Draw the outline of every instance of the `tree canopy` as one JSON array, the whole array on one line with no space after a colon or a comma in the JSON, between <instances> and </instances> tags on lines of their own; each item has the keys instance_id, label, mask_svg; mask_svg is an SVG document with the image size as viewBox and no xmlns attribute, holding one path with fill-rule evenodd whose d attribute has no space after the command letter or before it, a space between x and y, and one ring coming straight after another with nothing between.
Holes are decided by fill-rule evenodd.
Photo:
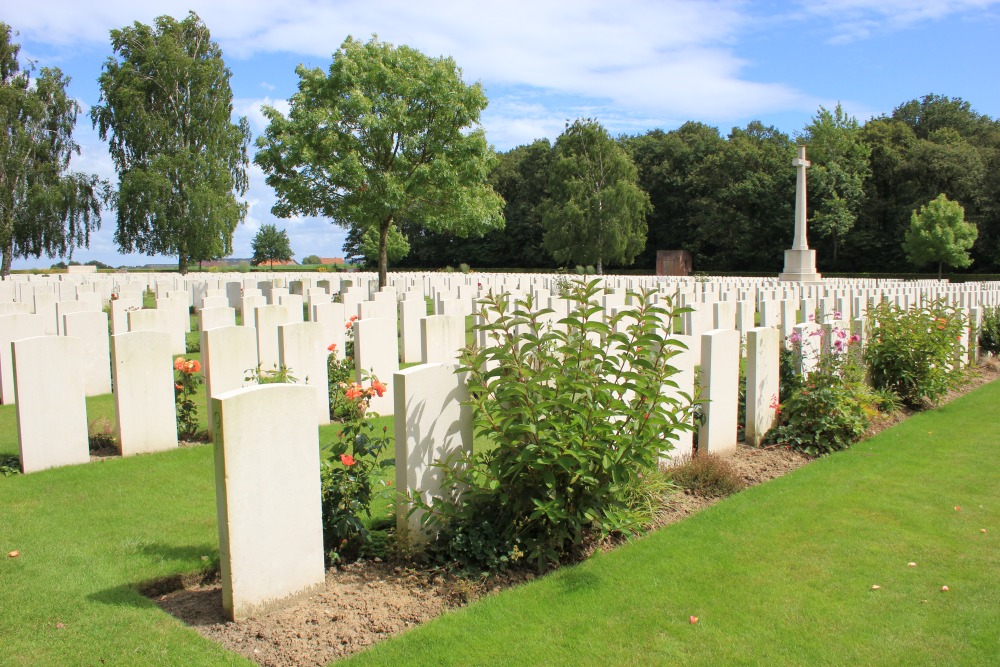
<instances>
[{"instance_id":1,"label":"tree canopy","mask_svg":"<svg viewBox=\"0 0 1000 667\"><path fill-rule=\"evenodd\" d=\"M646 217L652 210L648 194L639 187L636 167L627 153L595 119L579 119L568 125L555 143L549 182L549 197L543 205L544 246L557 261L565 263L596 264L598 273L602 272L604 263L608 261L630 262L644 249L647 231Z\"/></svg>"},{"instance_id":2,"label":"tree canopy","mask_svg":"<svg viewBox=\"0 0 1000 667\"><path fill-rule=\"evenodd\" d=\"M487 102L480 84L466 85L452 58L430 58L412 48L380 42L375 36L365 44L349 36L335 53L328 71L298 66L299 87L290 100L287 118L272 106L263 108L269 124L264 136L259 137L255 161L268 174L267 180L279 197L272 211L281 218L296 215L325 216L354 233L359 248L369 238L377 239L380 284L386 284L390 230L425 229L467 236L503 226L502 200L486 182L494 157L477 122Z\"/></svg>"},{"instance_id":3,"label":"tree canopy","mask_svg":"<svg viewBox=\"0 0 1000 667\"><path fill-rule=\"evenodd\" d=\"M32 66L22 70L18 58L20 46L12 41L12 28L0 22L0 116L4 130L0 146L0 278L9 275L12 261L15 257L72 255L73 248L88 246L90 232L100 227L102 207L108 196L108 184L94 175L69 171L71 157L81 151L72 137L80 107L65 91L70 79L55 68L42 68L34 78Z\"/></svg>"},{"instance_id":4,"label":"tree canopy","mask_svg":"<svg viewBox=\"0 0 1000 667\"><path fill-rule=\"evenodd\" d=\"M252 265L260 265L268 261L273 269L274 261L288 261L292 259L293 255L289 239L285 230L278 230L275 224L263 224L252 240Z\"/></svg>"},{"instance_id":5,"label":"tree canopy","mask_svg":"<svg viewBox=\"0 0 1000 667\"><path fill-rule=\"evenodd\" d=\"M910 227L906 234L903 246L910 261L919 266L936 262L938 266L938 278L942 276L942 266L967 267L973 262L967 251L972 248L978 233L976 226L964 221L964 209L959 203L949 200L943 193L936 198L912 213Z\"/></svg>"},{"instance_id":6,"label":"tree canopy","mask_svg":"<svg viewBox=\"0 0 1000 667\"><path fill-rule=\"evenodd\" d=\"M836 268L841 240L853 229L864 200L864 183L870 172L869 160L872 149L862 140L860 126L856 119L844 113L842 105L838 103L833 112L821 106L799 141L808 145L808 156L813 166L808 172L808 190L812 214L808 228L818 236L828 236L832 242L832 263Z\"/></svg>"},{"instance_id":7,"label":"tree canopy","mask_svg":"<svg viewBox=\"0 0 1000 667\"><path fill-rule=\"evenodd\" d=\"M91 118L102 139L106 139L119 177L115 240L122 252L177 254L179 270L185 272L189 261L211 259L231 254L233 232L246 215L247 205L237 199L246 192L250 131L246 117L232 123L231 73L206 25L192 11L182 22L168 16L157 17L152 27L138 22L129 27L110 31L114 56L108 58L100 75L101 103L91 108Z\"/></svg>"}]
</instances>

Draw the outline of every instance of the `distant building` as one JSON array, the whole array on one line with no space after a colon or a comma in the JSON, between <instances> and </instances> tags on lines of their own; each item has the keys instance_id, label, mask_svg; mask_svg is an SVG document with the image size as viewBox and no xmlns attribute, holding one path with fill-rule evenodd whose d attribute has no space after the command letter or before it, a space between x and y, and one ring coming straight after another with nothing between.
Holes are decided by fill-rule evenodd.
<instances>
[{"instance_id":1,"label":"distant building","mask_svg":"<svg viewBox=\"0 0 1000 667\"><path fill-rule=\"evenodd\" d=\"M320 258L320 264L326 266L344 266L345 262L344 258L336 257L334 258Z\"/></svg>"}]
</instances>

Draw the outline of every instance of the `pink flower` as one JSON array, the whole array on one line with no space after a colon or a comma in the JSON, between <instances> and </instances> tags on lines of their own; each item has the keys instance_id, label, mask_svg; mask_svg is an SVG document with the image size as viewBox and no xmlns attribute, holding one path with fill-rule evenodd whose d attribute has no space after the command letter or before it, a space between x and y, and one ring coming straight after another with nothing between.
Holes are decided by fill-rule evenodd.
<instances>
[{"instance_id":1,"label":"pink flower","mask_svg":"<svg viewBox=\"0 0 1000 667\"><path fill-rule=\"evenodd\" d=\"M801 334L797 331L796 331L791 334L789 338L791 342L796 343L797 343L801 342L802 338Z\"/></svg>"},{"instance_id":2,"label":"pink flower","mask_svg":"<svg viewBox=\"0 0 1000 667\"><path fill-rule=\"evenodd\" d=\"M327 349L329 350L327 351L333 352L335 351L337 346L336 343L329 345Z\"/></svg>"},{"instance_id":3,"label":"pink flower","mask_svg":"<svg viewBox=\"0 0 1000 667\"><path fill-rule=\"evenodd\" d=\"M348 467L355 465L356 461L351 455L347 454L341 454L340 459L342 464Z\"/></svg>"},{"instance_id":4,"label":"pink flower","mask_svg":"<svg viewBox=\"0 0 1000 667\"><path fill-rule=\"evenodd\" d=\"M852 335L849 339L849 343L853 344L854 343L859 342L861 338L860 335L854 334L856 335Z\"/></svg>"}]
</instances>

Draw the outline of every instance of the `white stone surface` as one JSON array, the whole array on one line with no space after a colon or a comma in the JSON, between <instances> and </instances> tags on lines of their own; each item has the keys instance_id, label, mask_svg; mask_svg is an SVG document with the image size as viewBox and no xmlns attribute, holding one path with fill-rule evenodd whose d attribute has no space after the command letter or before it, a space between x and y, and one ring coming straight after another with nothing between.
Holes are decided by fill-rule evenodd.
<instances>
[{"instance_id":1,"label":"white stone surface","mask_svg":"<svg viewBox=\"0 0 1000 667\"><path fill-rule=\"evenodd\" d=\"M456 488L446 486L441 468L432 464L439 461L449 461L473 450L472 407L463 404L468 398L465 374L456 374L457 366L453 364L422 364L395 373L393 381L395 400L395 448L397 501L396 508L397 534L416 544L428 538L421 527L419 510L407 518L412 504L406 502L406 491L428 502L433 498L455 499L458 493Z\"/></svg>"},{"instance_id":2,"label":"white stone surface","mask_svg":"<svg viewBox=\"0 0 1000 667\"><path fill-rule=\"evenodd\" d=\"M0 315L0 404L9 405L16 403L11 350L11 343L16 340L41 336L45 335L46 326L44 317L38 315L23 313Z\"/></svg>"},{"instance_id":3,"label":"white stone surface","mask_svg":"<svg viewBox=\"0 0 1000 667\"><path fill-rule=\"evenodd\" d=\"M129 332L159 332L168 334L171 353L177 355L186 353L185 333L180 324L176 309L171 310L170 308L158 309L141 309L128 312Z\"/></svg>"},{"instance_id":4,"label":"white stone surface","mask_svg":"<svg viewBox=\"0 0 1000 667\"><path fill-rule=\"evenodd\" d=\"M21 466L24 474L55 467L89 462L89 444L83 374L80 361L83 350L79 339L65 336L44 336L17 340L11 344L14 382L16 394L16 414Z\"/></svg>"},{"instance_id":5,"label":"white stone surface","mask_svg":"<svg viewBox=\"0 0 1000 667\"><path fill-rule=\"evenodd\" d=\"M361 382L369 375L376 377L388 388L383 397L372 397L370 404L371 409L382 415L392 415L394 407L391 378L399 369L397 335L395 327L395 320L375 319L354 321L356 370L356 381Z\"/></svg>"},{"instance_id":6,"label":"white stone surface","mask_svg":"<svg viewBox=\"0 0 1000 667\"><path fill-rule=\"evenodd\" d=\"M422 338L420 321L426 316L427 308L426 303L421 296L419 299L407 298L399 302L398 309L398 317L400 332L400 346L401 362L406 363L417 363L422 361Z\"/></svg>"},{"instance_id":7,"label":"white stone surface","mask_svg":"<svg viewBox=\"0 0 1000 667\"><path fill-rule=\"evenodd\" d=\"M330 402L328 376L328 354L324 329L321 324L312 322L296 322L282 325L278 327L280 364L288 369L298 382L314 388L316 393L317 419L319 424L329 424Z\"/></svg>"},{"instance_id":8,"label":"white stone surface","mask_svg":"<svg viewBox=\"0 0 1000 667\"><path fill-rule=\"evenodd\" d=\"M96 396L111 393L111 371L108 316L103 312L80 312L64 315L63 328L65 335L75 337L80 340L82 351L80 362L83 371L86 396Z\"/></svg>"},{"instance_id":9,"label":"white stone surface","mask_svg":"<svg viewBox=\"0 0 1000 667\"><path fill-rule=\"evenodd\" d=\"M207 307L199 311L199 330L204 331L215 328L224 327L235 326L235 309L227 306L222 307ZM206 298L205 301L209 302L211 298Z\"/></svg>"},{"instance_id":10,"label":"white stone surface","mask_svg":"<svg viewBox=\"0 0 1000 667\"><path fill-rule=\"evenodd\" d=\"M175 407L174 374L169 334L157 331L137 331L113 336L111 340L114 395L116 412L116 432L122 456L127 456L176 448L178 444Z\"/></svg>"},{"instance_id":11,"label":"white stone surface","mask_svg":"<svg viewBox=\"0 0 1000 667\"><path fill-rule=\"evenodd\" d=\"M737 442L740 345L739 331L717 329L706 332L702 337L700 373L704 400L704 421L700 426L698 453L721 453L736 450Z\"/></svg>"},{"instance_id":12,"label":"white stone surface","mask_svg":"<svg viewBox=\"0 0 1000 667\"><path fill-rule=\"evenodd\" d=\"M772 406L777 404L779 399L779 351L781 343L778 329L761 327L751 329L747 332L746 405L745 439L748 445L757 446L764 435L774 424L776 412Z\"/></svg>"},{"instance_id":13,"label":"white stone surface","mask_svg":"<svg viewBox=\"0 0 1000 667\"><path fill-rule=\"evenodd\" d=\"M201 349L202 365L205 378L207 409L207 423L210 436L214 436L213 397L237 389L250 385L248 378L258 365L256 332L253 327L234 326L207 329L201 333Z\"/></svg>"},{"instance_id":14,"label":"white stone surface","mask_svg":"<svg viewBox=\"0 0 1000 667\"><path fill-rule=\"evenodd\" d=\"M684 335L674 335L670 338L679 342L685 347L668 362L679 371L668 379L670 384L664 386L661 391L664 395L673 400L680 406L688 405L694 397L695 366L701 361L693 352L692 337ZM693 454L693 430L677 431L677 438L673 444L673 449L666 453L662 460L667 461L676 459Z\"/></svg>"},{"instance_id":15,"label":"white stone surface","mask_svg":"<svg viewBox=\"0 0 1000 667\"><path fill-rule=\"evenodd\" d=\"M319 446L313 389L302 385L269 384L228 392L215 397L215 473L224 612L230 619L237 620L265 613L324 587L325 577L321 505ZM274 450L280 442L280 456Z\"/></svg>"},{"instance_id":16,"label":"white stone surface","mask_svg":"<svg viewBox=\"0 0 1000 667\"><path fill-rule=\"evenodd\" d=\"M443 363L450 364L455 363L461 350L466 345L465 317L460 315L437 315L424 317L420 320L421 340L421 356L423 363Z\"/></svg>"}]
</instances>

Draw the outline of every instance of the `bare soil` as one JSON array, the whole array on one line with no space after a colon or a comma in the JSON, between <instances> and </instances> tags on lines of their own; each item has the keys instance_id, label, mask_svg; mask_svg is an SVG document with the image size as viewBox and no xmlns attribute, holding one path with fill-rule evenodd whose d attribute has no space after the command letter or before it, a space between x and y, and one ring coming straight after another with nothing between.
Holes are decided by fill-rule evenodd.
<instances>
[{"instance_id":1,"label":"bare soil","mask_svg":"<svg viewBox=\"0 0 1000 667\"><path fill-rule=\"evenodd\" d=\"M391 635L397 634L475 599L534 578L533 574L521 573L487 581L463 579L434 569L416 569L375 559L328 570L325 591L267 616L232 623L223 616L221 585L217 575L177 577L159 583L144 591L163 609L194 628L200 634L257 663L269 667L318 666L359 651ZM775 446L757 449L742 446L729 458L748 487L783 475L810 462L809 458L785 447ZM679 521L718 501L678 492L654 521L657 528ZM992 360L977 368L973 377L961 388L949 393L941 402L947 402L987 382L1000 379L1000 364ZM877 419L868 430L869 437L913 414L912 410ZM588 545L585 552L616 547L615 542Z\"/></svg>"}]
</instances>

